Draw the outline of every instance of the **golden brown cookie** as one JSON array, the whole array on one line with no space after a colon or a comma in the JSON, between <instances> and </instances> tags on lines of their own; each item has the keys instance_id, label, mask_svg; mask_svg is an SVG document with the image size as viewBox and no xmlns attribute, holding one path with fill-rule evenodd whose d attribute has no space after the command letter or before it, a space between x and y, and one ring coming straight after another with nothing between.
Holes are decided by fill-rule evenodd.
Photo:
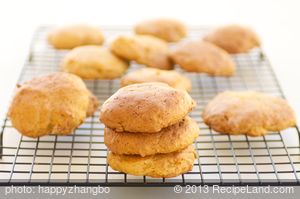
<instances>
[{"instance_id":1,"label":"golden brown cookie","mask_svg":"<svg viewBox=\"0 0 300 199\"><path fill-rule=\"evenodd\" d=\"M205 123L216 131L229 134L246 134L252 136L260 136L265 134L269 131L278 131L295 125L296 121L294 113L292 109L285 100L258 92L250 91L239 92L227 91L217 95L215 98L210 101L204 109L202 116Z\"/></svg>"},{"instance_id":2,"label":"golden brown cookie","mask_svg":"<svg viewBox=\"0 0 300 199\"><path fill-rule=\"evenodd\" d=\"M152 68L144 68L131 72L121 78L121 86L123 87L132 84L150 82L160 82L165 83L174 88L181 89L188 91L192 90L191 89L191 82L188 78L173 70L163 70Z\"/></svg>"},{"instance_id":3,"label":"golden brown cookie","mask_svg":"<svg viewBox=\"0 0 300 199\"><path fill-rule=\"evenodd\" d=\"M119 77L126 71L128 67L128 63L116 56L107 49L103 47L99 46L95 46L89 45L91 46L83 46L77 47L70 51L64 58L61 65L66 72L69 72L77 75L84 79L113 79Z\"/></svg>"},{"instance_id":4,"label":"golden brown cookie","mask_svg":"<svg viewBox=\"0 0 300 199\"><path fill-rule=\"evenodd\" d=\"M118 171L138 176L148 176L158 178L167 178L174 177L192 170L193 165L196 158L196 155L194 147L190 145L185 149L181 151L177 152L170 153L164 154L159 154L142 157L137 155L118 155L113 153L109 153L108 158L108 162L111 168Z\"/></svg>"},{"instance_id":5,"label":"golden brown cookie","mask_svg":"<svg viewBox=\"0 0 300 199\"><path fill-rule=\"evenodd\" d=\"M100 115L100 119L106 126L119 132L125 131L130 132L142 132L152 133L159 132L161 129L179 122L194 108L196 104L195 102L186 91L172 88L166 84L153 82L154 83L149 83L133 84L120 89L107 100L106 100L101 108Z\"/></svg>"},{"instance_id":6,"label":"golden brown cookie","mask_svg":"<svg viewBox=\"0 0 300 199\"><path fill-rule=\"evenodd\" d=\"M127 60L131 61L135 61L140 64L143 64L147 66L156 68L165 69L172 69L173 65L169 57L169 51L168 46L166 42L160 39L153 36L147 35L133 35L131 36L119 36L112 42L111 46L111 50L117 55Z\"/></svg>"},{"instance_id":7,"label":"golden brown cookie","mask_svg":"<svg viewBox=\"0 0 300 199\"><path fill-rule=\"evenodd\" d=\"M9 116L12 122L12 124L18 131L24 135L32 137L37 137L49 134L68 134L74 131L74 129L82 123L86 117L92 114L96 109L98 105L98 100L89 92L84 83L79 77L68 73L59 72L35 78L19 86L10 106L9 112Z\"/></svg>"},{"instance_id":8,"label":"golden brown cookie","mask_svg":"<svg viewBox=\"0 0 300 199\"><path fill-rule=\"evenodd\" d=\"M71 25L60 27L54 28L48 35L48 41L54 48L59 49L71 49L78 46L87 45L101 45L104 41L104 36L102 32L99 28L87 25L81 24L77 24L79 25Z\"/></svg>"},{"instance_id":9,"label":"golden brown cookie","mask_svg":"<svg viewBox=\"0 0 300 199\"><path fill-rule=\"evenodd\" d=\"M218 28L210 33L204 37L204 40L213 43L223 49L232 54L239 53L245 53L252 49L252 48L259 47L261 44L260 40L257 34L252 30L250 28L238 25L227 25L229 26L225 26Z\"/></svg>"},{"instance_id":10,"label":"golden brown cookie","mask_svg":"<svg viewBox=\"0 0 300 199\"><path fill-rule=\"evenodd\" d=\"M185 25L181 22L173 19L160 18L162 19L157 19L144 21L140 23L135 26L135 33L137 34L152 35L160 38L168 42L174 42L178 41L187 35L187 29Z\"/></svg>"},{"instance_id":11,"label":"golden brown cookie","mask_svg":"<svg viewBox=\"0 0 300 199\"><path fill-rule=\"evenodd\" d=\"M87 111L87 117L88 117L92 116L99 106L99 101L95 95L89 91L89 103Z\"/></svg>"},{"instance_id":12,"label":"golden brown cookie","mask_svg":"<svg viewBox=\"0 0 300 199\"><path fill-rule=\"evenodd\" d=\"M173 61L185 70L191 72L206 73L213 76L232 76L235 72L235 64L228 53L220 48L214 45L207 42L201 41L189 41L180 44L175 48L171 54Z\"/></svg>"},{"instance_id":13,"label":"golden brown cookie","mask_svg":"<svg viewBox=\"0 0 300 199\"><path fill-rule=\"evenodd\" d=\"M198 136L199 132L199 128L196 122L189 117L187 117L180 122L170 126L163 129L157 133L141 133L121 132L117 132L109 128L105 128L104 140L105 144L112 152L116 154L137 155L145 156L149 155L153 155L159 153L170 153L176 151L182 150L193 143L193 142Z\"/></svg>"}]
</instances>

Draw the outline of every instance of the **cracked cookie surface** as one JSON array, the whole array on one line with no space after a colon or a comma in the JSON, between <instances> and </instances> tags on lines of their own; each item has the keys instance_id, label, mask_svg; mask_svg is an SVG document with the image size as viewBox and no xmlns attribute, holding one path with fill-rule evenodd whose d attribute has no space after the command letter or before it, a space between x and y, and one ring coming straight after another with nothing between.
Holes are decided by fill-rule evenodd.
<instances>
[{"instance_id":1,"label":"cracked cookie surface","mask_svg":"<svg viewBox=\"0 0 300 199\"><path fill-rule=\"evenodd\" d=\"M190 72L204 73L208 74L212 76L230 76L234 75L236 66L228 53L222 49L218 47L213 44L203 41L189 41L181 43L173 49L170 55L174 62L180 66L183 69Z\"/></svg>"},{"instance_id":2,"label":"cracked cookie surface","mask_svg":"<svg viewBox=\"0 0 300 199\"><path fill-rule=\"evenodd\" d=\"M125 131L132 132L143 132L152 133L159 132L161 129L179 122L195 107L196 103L186 91L172 88L166 84L153 82L154 83L149 83L133 84L120 89L108 99L103 104L100 111L100 119L106 126L119 132Z\"/></svg>"},{"instance_id":3,"label":"cracked cookie surface","mask_svg":"<svg viewBox=\"0 0 300 199\"><path fill-rule=\"evenodd\" d=\"M198 124L189 117L185 117L182 121L171 126L167 127L156 133L141 133L121 132L117 132L109 128L105 127L104 140L105 144L112 152L116 154L139 155L143 156L156 154L159 153L168 153L181 150L192 144L199 134L199 129Z\"/></svg>"},{"instance_id":4,"label":"cracked cookie surface","mask_svg":"<svg viewBox=\"0 0 300 199\"><path fill-rule=\"evenodd\" d=\"M92 115L97 108L99 103L95 96L87 89L83 81L78 77L68 73L58 72L43 76L34 78L24 83L18 87L15 95L11 103L8 114L12 122L12 124L18 131L24 135L32 137L37 137L49 134L53 134L62 135L69 134L74 131L74 129L82 123L86 117Z\"/></svg>"},{"instance_id":5,"label":"cracked cookie surface","mask_svg":"<svg viewBox=\"0 0 300 199\"><path fill-rule=\"evenodd\" d=\"M227 91L217 95L207 104L203 111L202 116L205 123L217 132L231 134L246 134L252 136L260 136L265 134L269 131L278 131L295 125L296 121L294 113L292 109L284 99L253 91L243 91L237 92L231 91Z\"/></svg>"}]
</instances>

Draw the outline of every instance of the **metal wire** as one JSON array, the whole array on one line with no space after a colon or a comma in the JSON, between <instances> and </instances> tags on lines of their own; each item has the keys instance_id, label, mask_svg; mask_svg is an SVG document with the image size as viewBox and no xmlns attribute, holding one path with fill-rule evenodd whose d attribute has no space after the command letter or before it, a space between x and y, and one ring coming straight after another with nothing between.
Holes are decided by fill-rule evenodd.
<instances>
[{"instance_id":1,"label":"metal wire","mask_svg":"<svg viewBox=\"0 0 300 199\"><path fill-rule=\"evenodd\" d=\"M35 139L22 136L13 128L9 119L5 118L1 127L0 142L0 151L2 155L0 162L0 185L15 184L45 184L54 185L77 184L92 185L99 184L109 186L168 186L178 184L191 184L202 185L207 184L234 185L243 185L247 184L256 185L270 184L277 185L299 185L300 171L299 131L297 127L278 132L271 132L264 136L255 138L244 135L235 136L218 134L204 124L200 115L203 108L210 99L220 92L227 90L256 90L271 94L275 96L284 97L283 93L267 58L259 48L246 54L235 55L233 58L237 65L237 74L232 78L218 77L212 77L202 74L187 73L177 68L179 72L183 73L191 79L193 88L190 94L197 102L197 106L190 115L198 123L201 130L200 135L194 143L198 156L192 171L172 179L155 179L143 176L139 177L129 175L112 170L109 166L106 159L108 151L104 144L103 135L104 125L99 122L99 110L83 124L71 135L63 136L51 135ZM34 35L29 55L21 74L19 81L21 83L36 76L60 70L59 63L67 51L53 49L47 44L46 37L49 26L39 27ZM119 80L109 80L86 81L88 88L103 102L119 88ZM103 27L107 36L112 37L119 34L130 33L130 27ZM189 39L198 39L209 29L205 27L191 27ZM141 67L137 63L132 63L131 70Z\"/></svg>"}]
</instances>

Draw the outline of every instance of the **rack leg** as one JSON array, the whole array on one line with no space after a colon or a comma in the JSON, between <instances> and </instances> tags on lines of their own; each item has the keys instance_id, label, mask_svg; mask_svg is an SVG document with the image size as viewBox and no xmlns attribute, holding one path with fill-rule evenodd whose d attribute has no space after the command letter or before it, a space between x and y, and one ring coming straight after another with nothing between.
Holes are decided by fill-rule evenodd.
<instances>
[{"instance_id":1,"label":"rack leg","mask_svg":"<svg viewBox=\"0 0 300 199\"><path fill-rule=\"evenodd\" d=\"M265 60L265 56L264 52L260 51L259 54L260 61L264 61Z\"/></svg>"},{"instance_id":2,"label":"rack leg","mask_svg":"<svg viewBox=\"0 0 300 199\"><path fill-rule=\"evenodd\" d=\"M6 119L2 122L4 123L1 123L0 138L0 159L2 159L3 153L3 138L4 130L6 123L7 119Z\"/></svg>"},{"instance_id":3,"label":"rack leg","mask_svg":"<svg viewBox=\"0 0 300 199\"><path fill-rule=\"evenodd\" d=\"M0 159L2 159L3 151L3 131L1 131L0 134Z\"/></svg>"},{"instance_id":4,"label":"rack leg","mask_svg":"<svg viewBox=\"0 0 300 199\"><path fill-rule=\"evenodd\" d=\"M296 126L298 133L298 138L299 150L300 152L300 134L298 126Z\"/></svg>"}]
</instances>

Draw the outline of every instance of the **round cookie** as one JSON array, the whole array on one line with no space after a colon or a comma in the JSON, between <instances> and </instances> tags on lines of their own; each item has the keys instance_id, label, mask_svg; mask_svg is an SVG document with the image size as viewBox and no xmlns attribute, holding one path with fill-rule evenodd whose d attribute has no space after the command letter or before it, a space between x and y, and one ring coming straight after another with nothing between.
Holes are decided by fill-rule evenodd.
<instances>
[{"instance_id":1,"label":"round cookie","mask_svg":"<svg viewBox=\"0 0 300 199\"><path fill-rule=\"evenodd\" d=\"M118 155L110 152L107 158L109 164L111 168L118 171L138 176L148 176L156 178L169 178L174 177L192 170L194 162L196 158L196 155L194 147L190 145L185 149L181 151L177 152L170 153L164 154L159 154L142 157L137 155Z\"/></svg>"},{"instance_id":2,"label":"round cookie","mask_svg":"<svg viewBox=\"0 0 300 199\"><path fill-rule=\"evenodd\" d=\"M245 53L252 49L252 48L259 47L261 44L260 40L256 33L254 31L247 27L236 25L227 25L229 26L225 26L218 28L210 33L204 37L204 40L212 43L227 51L227 52L232 54L239 53Z\"/></svg>"},{"instance_id":3,"label":"round cookie","mask_svg":"<svg viewBox=\"0 0 300 199\"><path fill-rule=\"evenodd\" d=\"M206 73L213 76L232 76L235 72L235 64L228 53L220 48L214 45L207 42L201 41L189 41L180 44L175 48L171 54L173 61L185 70L191 72Z\"/></svg>"},{"instance_id":4,"label":"round cookie","mask_svg":"<svg viewBox=\"0 0 300 199\"><path fill-rule=\"evenodd\" d=\"M163 70L152 68L144 68L131 72L121 78L121 86L123 87L132 84L150 82L160 82L165 83L174 88L181 89L188 91L192 90L191 89L191 82L188 78L173 70Z\"/></svg>"},{"instance_id":5,"label":"round cookie","mask_svg":"<svg viewBox=\"0 0 300 199\"><path fill-rule=\"evenodd\" d=\"M135 26L135 33L138 34L152 35L162 39L168 42L174 42L178 41L187 35L187 29L185 25L181 22L173 19L160 18L162 19L157 19L144 21L140 23Z\"/></svg>"},{"instance_id":6,"label":"round cookie","mask_svg":"<svg viewBox=\"0 0 300 199\"><path fill-rule=\"evenodd\" d=\"M161 129L179 122L194 108L196 104L195 102L186 91L172 88L166 84L153 82L154 83L133 84L120 89L108 99L104 103L101 108L100 115L100 119L106 126L119 132L127 131L128 132L142 132L152 133L159 132Z\"/></svg>"},{"instance_id":7,"label":"round cookie","mask_svg":"<svg viewBox=\"0 0 300 199\"><path fill-rule=\"evenodd\" d=\"M111 50L117 55L127 60L131 61L135 61L140 64L143 64L150 67L164 69L172 69L173 65L169 57L169 51L168 46L166 42L160 39L153 36L147 35L134 35L130 36L120 36L115 39L111 44Z\"/></svg>"},{"instance_id":8,"label":"round cookie","mask_svg":"<svg viewBox=\"0 0 300 199\"><path fill-rule=\"evenodd\" d=\"M265 134L269 131L278 131L295 125L296 121L294 113L292 109L285 100L258 92L250 91L237 92L231 91L227 91L217 95L215 98L210 101L204 109L202 116L205 123L213 129L221 133L234 134L246 134L252 136L260 136Z\"/></svg>"},{"instance_id":9,"label":"round cookie","mask_svg":"<svg viewBox=\"0 0 300 199\"><path fill-rule=\"evenodd\" d=\"M24 135L32 137L37 137L49 134L70 134L79 125L83 122L86 117L92 114L96 109L98 105L98 99L89 92L84 83L79 77L71 74L60 72L59 72L35 78L19 86L10 106L9 112L8 114L12 122L12 124L18 131Z\"/></svg>"},{"instance_id":10,"label":"round cookie","mask_svg":"<svg viewBox=\"0 0 300 199\"><path fill-rule=\"evenodd\" d=\"M87 45L101 45L104 41L104 36L102 32L99 28L87 25L81 24L77 24L79 25L71 25L60 27L54 28L48 35L48 41L54 48L59 49L71 49L78 46Z\"/></svg>"},{"instance_id":11,"label":"round cookie","mask_svg":"<svg viewBox=\"0 0 300 199\"><path fill-rule=\"evenodd\" d=\"M81 46L76 48L75 48L68 53L64 58L61 65L66 72L69 72L77 75L84 79L113 79L119 77L126 71L128 67L128 63L116 56L107 49L101 46Z\"/></svg>"},{"instance_id":12,"label":"round cookie","mask_svg":"<svg viewBox=\"0 0 300 199\"><path fill-rule=\"evenodd\" d=\"M196 122L191 119L190 117L186 117L183 121L170 126L163 129L157 133L141 133L121 132L117 132L109 128L105 127L104 140L105 144L112 152L116 154L135 155L139 155L143 156L152 155L160 153L170 153L176 151L182 150L193 143L193 142L198 136L199 132L199 128Z\"/></svg>"}]
</instances>

